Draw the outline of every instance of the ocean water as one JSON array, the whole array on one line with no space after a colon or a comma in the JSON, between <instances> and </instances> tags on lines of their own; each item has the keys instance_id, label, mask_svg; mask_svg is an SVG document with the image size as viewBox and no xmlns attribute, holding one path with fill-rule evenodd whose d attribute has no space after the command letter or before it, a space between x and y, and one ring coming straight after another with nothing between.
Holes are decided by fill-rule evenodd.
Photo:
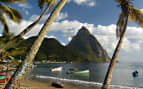
<instances>
[{"instance_id":1,"label":"ocean water","mask_svg":"<svg viewBox=\"0 0 143 89\"><path fill-rule=\"evenodd\" d=\"M108 67L108 63L71 63L73 64L61 63L57 64L53 63L50 63L46 64L38 64L31 73L32 77L37 77L43 79L50 79L63 81L70 82L85 84L97 85L101 86L103 81ZM113 86L113 89L143 89L143 67L142 63L117 63L115 68L113 74L111 85L112 88ZM80 71L89 69L89 74L67 74L67 71L71 68L76 68L80 70ZM63 69L62 71L51 72L50 70L51 68L60 67L60 66L64 68ZM133 77L132 76L132 72L136 70L138 70L139 74L139 76L135 78Z\"/></svg>"}]
</instances>

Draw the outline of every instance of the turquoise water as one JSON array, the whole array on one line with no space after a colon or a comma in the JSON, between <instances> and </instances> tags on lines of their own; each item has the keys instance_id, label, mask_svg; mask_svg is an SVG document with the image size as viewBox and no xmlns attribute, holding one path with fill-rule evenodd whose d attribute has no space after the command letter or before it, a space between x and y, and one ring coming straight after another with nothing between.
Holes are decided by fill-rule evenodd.
<instances>
[{"instance_id":1,"label":"turquoise water","mask_svg":"<svg viewBox=\"0 0 143 89\"><path fill-rule=\"evenodd\" d=\"M38 64L36 68L32 71L32 75L35 76L40 76L46 79L46 78L51 77L56 77L61 79L65 79L80 80L90 82L102 83L104 79L107 70L108 64L106 63L76 63L68 64L64 63L56 64L48 63L50 64ZM133 87L139 87L143 88L143 67L142 63L117 63L115 69L113 73L113 76L111 84L114 85L119 85ZM89 69L89 74L79 74L81 75L73 74L67 74L67 71L71 68L78 68L80 70L85 70ZM60 67L58 66L62 66L63 68L63 70L61 71L52 72L51 73L50 68ZM132 72L136 70L140 71L139 72L139 77L136 78L132 77Z\"/></svg>"}]
</instances>

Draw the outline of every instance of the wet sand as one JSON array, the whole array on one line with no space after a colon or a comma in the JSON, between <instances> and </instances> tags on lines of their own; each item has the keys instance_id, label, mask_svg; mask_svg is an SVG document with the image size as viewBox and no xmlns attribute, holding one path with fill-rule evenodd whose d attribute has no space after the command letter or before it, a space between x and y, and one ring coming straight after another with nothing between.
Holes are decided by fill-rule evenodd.
<instances>
[{"instance_id":1,"label":"wet sand","mask_svg":"<svg viewBox=\"0 0 143 89\"><path fill-rule=\"evenodd\" d=\"M51 83L54 81L45 81L47 82L43 81L37 80L33 79L35 80L25 80L21 81L19 85L20 87L20 89L60 89L60 88L56 88L51 86ZM100 89L98 86L98 88L94 86L95 87L88 85L84 86L76 84L77 85L73 84L67 83L61 83L64 84L64 88L61 88L62 89Z\"/></svg>"}]
</instances>

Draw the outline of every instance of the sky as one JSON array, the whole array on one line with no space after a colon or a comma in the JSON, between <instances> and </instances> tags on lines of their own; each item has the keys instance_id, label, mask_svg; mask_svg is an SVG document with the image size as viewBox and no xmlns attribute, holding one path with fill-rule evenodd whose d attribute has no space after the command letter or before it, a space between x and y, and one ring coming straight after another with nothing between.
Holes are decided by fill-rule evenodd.
<instances>
[{"instance_id":1,"label":"sky","mask_svg":"<svg viewBox=\"0 0 143 89\"><path fill-rule=\"evenodd\" d=\"M69 42L82 26L85 26L89 30L91 34L95 36L96 38L107 52L111 58L118 41L116 37L116 25L119 15L121 11L119 7L117 7L118 3L117 3L113 0L69 0L68 2L61 11L52 25L47 34L46 37L52 38L56 38L61 44L65 45L69 43ZM119 55L118 60L122 62L143 62L142 54L143 50L143 28L139 27L136 23L132 22L129 22L129 23L125 39L124 39L122 48ZM27 2L26 3L22 3L6 4L9 6L14 8L18 10L23 14L23 18L25 18L20 22L22 23L16 23L12 22L7 16L8 24L9 24L11 33L18 34L25 28L30 24L37 19L42 11L38 6L37 0L27 0ZM37 25L28 33L24 36L26 38L37 35L43 25L45 21L48 17L51 11L49 11ZM134 0L132 4L143 11L143 0ZM2 29L2 25L1 24L0 29ZM2 30L0 30L0 33L2 33ZM57 2L60 0L56 0Z\"/></svg>"}]
</instances>

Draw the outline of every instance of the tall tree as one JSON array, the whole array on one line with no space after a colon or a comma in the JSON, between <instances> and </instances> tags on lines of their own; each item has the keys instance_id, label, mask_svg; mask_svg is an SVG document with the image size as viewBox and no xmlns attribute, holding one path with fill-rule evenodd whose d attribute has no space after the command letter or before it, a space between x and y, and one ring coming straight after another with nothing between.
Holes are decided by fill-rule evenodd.
<instances>
[{"instance_id":1,"label":"tall tree","mask_svg":"<svg viewBox=\"0 0 143 89\"><path fill-rule=\"evenodd\" d=\"M35 56L38 51L43 40L51 25L55 19L58 14L61 10L67 1L68 0L61 0L52 12L51 14L45 23L40 32L37 39L35 41L32 46L30 50L27 54L25 60L24 58L24 62L23 60L22 62L16 70L12 77L7 84L5 88L6 89L11 89L12 86L11 86L14 82L14 81L20 72L22 68L23 68L25 64L29 64L26 66L28 68L32 63L33 60Z\"/></svg>"},{"instance_id":2,"label":"tall tree","mask_svg":"<svg viewBox=\"0 0 143 89\"><path fill-rule=\"evenodd\" d=\"M27 1L25 0L0 0L0 22L3 24L4 28L3 32L3 36L8 36L9 34L9 27L5 17L4 14L9 17L12 21L16 22L20 22L22 18L22 14L21 16L20 12L13 8L6 6L5 4L9 3L13 3L19 1Z\"/></svg>"},{"instance_id":3,"label":"tall tree","mask_svg":"<svg viewBox=\"0 0 143 89\"><path fill-rule=\"evenodd\" d=\"M41 14L37 20L31 24L26 28L17 36L5 43L5 45L0 46L0 54L8 47L13 44L16 43L17 43L18 46L19 42L16 42L19 40L27 33L35 26L36 26L36 25L48 11L51 7L51 5L55 5L55 3L56 5L55 0L38 0L38 4L41 9L43 9L43 8L45 5L45 3L47 7L45 9Z\"/></svg>"},{"instance_id":4,"label":"tall tree","mask_svg":"<svg viewBox=\"0 0 143 89\"><path fill-rule=\"evenodd\" d=\"M117 23L116 34L117 32L117 37L119 37L119 41L116 48L114 52L108 68L107 73L105 77L104 82L102 88L103 89L109 89L110 87L110 83L112 79L112 74L116 63L117 57L119 53L123 40L124 39L126 30L127 30L128 20L137 22L139 25L143 27L143 14L140 10L133 6L131 0L115 0L118 4L119 2L119 6L120 6L122 11L120 15L119 19Z\"/></svg>"}]
</instances>

